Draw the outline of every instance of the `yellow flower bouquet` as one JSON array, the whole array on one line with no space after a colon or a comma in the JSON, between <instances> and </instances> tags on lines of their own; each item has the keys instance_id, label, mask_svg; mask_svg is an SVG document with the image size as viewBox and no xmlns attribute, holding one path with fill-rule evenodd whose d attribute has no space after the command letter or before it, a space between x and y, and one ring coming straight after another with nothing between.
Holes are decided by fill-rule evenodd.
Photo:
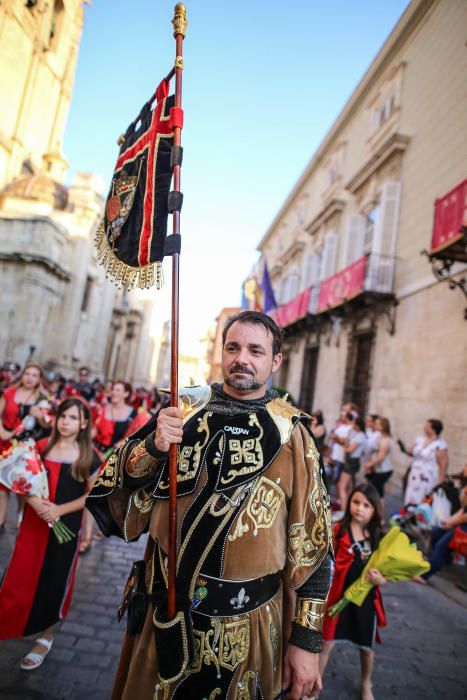
<instances>
[{"instance_id":1,"label":"yellow flower bouquet","mask_svg":"<svg viewBox=\"0 0 467 700\"><path fill-rule=\"evenodd\" d=\"M377 548L370 557L359 578L350 585L345 591L343 597L328 610L330 617L335 617L343 610L348 603L353 603L360 607L373 586L366 578L368 570L372 568L376 569L389 581L404 581L427 572L430 568L430 564L424 560L422 554L403 532L397 526L393 526L381 540Z\"/></svg>"}]
</instances>

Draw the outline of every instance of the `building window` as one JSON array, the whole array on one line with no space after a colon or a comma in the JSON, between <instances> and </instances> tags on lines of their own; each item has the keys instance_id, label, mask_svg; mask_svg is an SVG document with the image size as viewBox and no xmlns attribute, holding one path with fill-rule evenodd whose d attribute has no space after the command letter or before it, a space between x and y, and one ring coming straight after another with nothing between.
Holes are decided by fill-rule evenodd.
<instances>
[{"instance_id":1,"label":"building window","mask_svg":"<svg viewBox=\"0 0 467 700\"><path fill-rule=\"evenodd\" d=\"M379 207L375 206L367 213L366 217L364 237L364 254L370 254L372 250L372 246L374 233L374 230L378 215Z\"/></svg>"},{"instance_id":2,"label":"building window","mask_svg":"<svg viewBox=\"0 0 467 700\"><path fill-rule=\"evenodd\" d=\"M306 348L305 354L301 382L299 406L307 413L311 413L313 406L317 372L319 352L319 347Z\"/></svg>"},{"instance_id":3,"label":"building window","mask_svg":"<svg viewBox=\"0 0 467 700\"><path fill-rule=\"evenodd\" d=\"M350 336L350 340L346 372L346 381L343 398L344 402L354 402L358 407L360 415L366 415L368 408L368 403L371 385L371 373L372 353L374 344L375 334L373 331L369 331L356 334Z\"/></svg>"},{"instance_id":4,"label":"building window","mask_svg":"<svg viewBox=\"0 0 467 700\"><path fill-rule=\"evenodd\" d=\"M84 312L88 311L90 301L93 279L88 276L86 280L82 301L81 307L81 311Z\"/></svg>"},{"instance_id":5,"label":"building window","mask_svg":"<svg viewBox=\"0 0 467 700\"><path fill-rule=\"evenodd\" d=\"M332 232L325 236L321 260L320 278L323 280L335 274L336 271L338 246L339 238L337 233Z\"/></svg>"},{"instance_id":6,"label":"building window","mask_svg":"<svg viewBox=\"0 0 467 700\"><path fill-rule=\"evenodd\" d=\"M402 64L391 71L386 80L381 86L379 91L369 106L370 120L369 128L370 134L370 139L382 129L388 122L392 121L393 116L400 110L401 102L403 69L405 64Z\"/></svg>"}]
</instances>

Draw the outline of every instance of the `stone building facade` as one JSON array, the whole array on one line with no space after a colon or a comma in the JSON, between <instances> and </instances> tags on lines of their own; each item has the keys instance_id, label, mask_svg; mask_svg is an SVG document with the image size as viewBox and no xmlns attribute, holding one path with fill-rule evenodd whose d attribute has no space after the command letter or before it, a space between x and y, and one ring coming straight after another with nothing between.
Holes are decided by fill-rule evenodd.
<instances>
[{"instance_id":1,"label":"stone building facade","mask_svg":"<svg viewBox=\"0 0 467 700\"><path fill-rule=\"evenodd\" d=\"M148 332L152 306L133 293L128 296L108 282L96 259L93 238L103 210L102 181L96 175L78 173L70 187L64 185L68 165L63 155L63 135L71 98L84 14L84 3L80 0L31 1L4 0L0 5L0 226L0 360L24 362L31 358L67 376L86 364L95 376L120 377L139 383L147 383L149 379L151 344Z\"/></svg>"},{"instance_id":2,"label":"stone building facade","mask_svg":"<svg viewBox=\"0 0 467 700\"><path fill-rule=\"evenodd\" d=\"M432 235L435 202L456 188L457 194L445 198L447 217L453 204L464 211L464 227L467 223L467 187L461 187L467 176L467 53L465 47L467 4L462 0L412 0L289 195L258 246L268 267L280 308L273 313L286 330L285 358L278 384L287 388L305 410L322 408L328 427L333 426L343 400L354 400L364 412L373 412L389 417L394 434L410 444L428 418L441 418L450 452L450 470L454 470L467 461L467 327L464 319L466 254L465 227L454 230L457 248L445 248L448 266L432 257L433 266L445 267L436 277L421 250L433 251ZM399 473L408 465L402 458Z\"/></svg>"}]
</instances>

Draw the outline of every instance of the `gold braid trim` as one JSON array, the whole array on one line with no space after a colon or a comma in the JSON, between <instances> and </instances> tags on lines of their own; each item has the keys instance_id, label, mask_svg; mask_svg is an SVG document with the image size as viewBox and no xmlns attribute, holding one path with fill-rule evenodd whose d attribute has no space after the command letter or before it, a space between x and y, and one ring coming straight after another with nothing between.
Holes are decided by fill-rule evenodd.
<instances>
[{"instance_id":1,"label":"gold braid trim","mask_svg":"<svg viewBox=\"0 0 467 700\"><path fill-rule=\"evenodd\" d=\"M95 238L95 243L98 261L105 269L106 273L106 277L110 278L117 286L130 290L136 287L143 289L147 289L155 285L158 290L163 286L163 278L162 263L158 261L139 267L132 267L119 260L108 241L102 220L97 230Z\"/></svg>"}]
</instances>

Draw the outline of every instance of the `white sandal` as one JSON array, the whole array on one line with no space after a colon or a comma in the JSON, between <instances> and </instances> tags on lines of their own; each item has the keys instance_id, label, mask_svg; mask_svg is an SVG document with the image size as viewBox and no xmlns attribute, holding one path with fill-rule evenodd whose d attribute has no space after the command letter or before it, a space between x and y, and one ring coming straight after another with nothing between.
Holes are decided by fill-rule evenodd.
<instances>
[{"instance_id":1,"label":"white sandal","mask_svg":"<svg viewBox=\"0 0 467 700\"><path fill-rule=\"evenodd\" d=\"M43 662L50 651L52 647L53 643L53 638L50 640L43 638L39 638L34 642L42 646L46 649L45 653L41 654L37 652L29 652L23 659L19 667L23 670L28 671L37 669ZM24 663L28 661L31 663Z\"/></svg>"}]
</instances>

